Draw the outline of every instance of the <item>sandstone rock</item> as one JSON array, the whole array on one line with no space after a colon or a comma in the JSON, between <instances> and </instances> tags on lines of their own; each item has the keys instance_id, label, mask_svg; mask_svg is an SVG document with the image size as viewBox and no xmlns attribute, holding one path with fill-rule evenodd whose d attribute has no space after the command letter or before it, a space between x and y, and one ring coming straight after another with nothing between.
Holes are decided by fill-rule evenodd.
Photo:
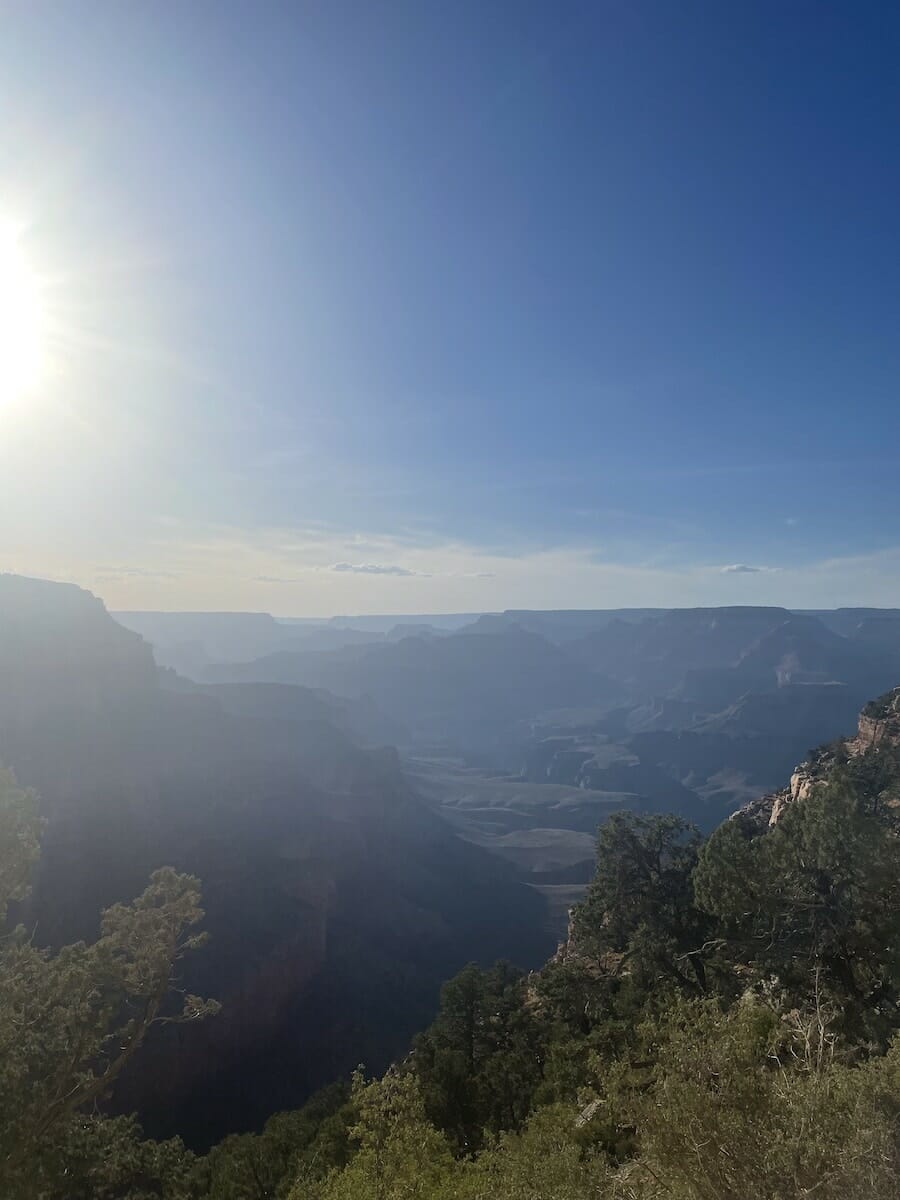
<instances>
[{"instance_id":1,"label":"sandstone rock","mask_svg":"<svg viewBox=\"0 0 900 1200\"><path fill-rule=\"evenodd\" d=\"M812 761L800 764L793 773L788 787L753 800L734 813L731 818L745 823L755 832L761 832L777 823L788 805L807 799L816 785L824 779L841 754L851 759L874 749L880 749L891 745L900 747L900 686L867 706L859 716L857 735L828 748Z\"/></svg>"}]
</instances>

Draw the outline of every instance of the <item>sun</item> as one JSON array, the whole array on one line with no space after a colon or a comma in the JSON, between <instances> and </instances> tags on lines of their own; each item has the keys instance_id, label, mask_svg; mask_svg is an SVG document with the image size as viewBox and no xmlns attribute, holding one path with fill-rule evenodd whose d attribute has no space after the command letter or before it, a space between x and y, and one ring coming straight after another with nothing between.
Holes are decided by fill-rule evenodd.
<instances>
[{"instance_id":1,"label":"sun","mask_svg":"<svg viewBox=\"0 0 900 1200\"><path fill-rule=\"evenodd\" d=\"M29 394L40 381L44 365L44 315L39 278L31 268L22 247L20 235L15 227L0 221L0 408Z\"/></svg>"}]
</instances>

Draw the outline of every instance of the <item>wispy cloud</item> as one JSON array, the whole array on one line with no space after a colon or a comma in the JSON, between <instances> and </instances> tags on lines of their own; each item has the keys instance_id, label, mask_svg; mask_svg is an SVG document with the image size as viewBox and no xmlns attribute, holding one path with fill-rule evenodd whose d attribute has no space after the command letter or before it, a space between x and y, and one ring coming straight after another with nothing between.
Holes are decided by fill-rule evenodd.
<instances>
[{"instance_id":1,"label":"wispy cloud","mask_svg":"<svg viewBox=\"0 0 900 1200\"><path fill-rule=\"evenodd\" d=\"M355 564L348 562L337 562L326 568L332 572L407 577L429 577L429 573L422 572L390 564L363 563Z\"/></svg>"},{"instance_id":2,"label":"wispy cloud","mask_svg":"<svg viewBox=\"0 0 900 1200\"><path fill-rule=\"evenodd\" d=\"M753 574L768 573L777 570L777 568L762 566L758 566L741 563L737 563L724 566L720 568L721 574Z\"/></svg>"},{"instance_id":3,"label":"wispy cloud","mask_svg":"<svg viewBox=\"0 0 900 1200\"><path fill-rule=\"evenodd\" d=\"M121 581L129 579L148 580L174 580L180 577L177 572L122 565L113 565L109 566L96 566L94 577L95 582L102 582Z\"/></svg>"},{"instance_id":4,"label":"wispy cloud","mask_svg":"<svg viewBox=\"0 0 900 1200\"><path fill-rule=\"evenodd\" d=\"M307 568L308 572L330 571L342 574L349 573L355 574L427 579L437 578L458 579L492 579L496 577L496 572L482 571L461 571L437 573L412 569L390 564L360 563L338 562L325 567L318 566ZM308 584L311 576L308 574L301 577L289 577L265 575L257 575L250 578L252 582L261 584L290 585Z\"/></svg>"}]
</instances>

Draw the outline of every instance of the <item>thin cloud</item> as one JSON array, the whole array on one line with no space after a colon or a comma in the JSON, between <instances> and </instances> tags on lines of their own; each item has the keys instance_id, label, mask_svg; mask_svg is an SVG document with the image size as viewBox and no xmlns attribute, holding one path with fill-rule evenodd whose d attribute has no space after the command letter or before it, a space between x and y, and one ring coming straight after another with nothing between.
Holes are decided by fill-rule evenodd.
<instances>
[{"instance_id":1,"label":"thin cloud","mask_svg":"<svg viewBox=\"0 0 900 1200\"><path fill-rule=\"evenodd\" d=\"M758 566L740 563L723 566L721 569L721 574L746 574L769 573L777 569L772 567Z\"/></svg>"},{"instance_id":2,"label":"thin cloud","mask_svg":"<svg viewBox=\"0 0 900 1200\"><path fill-rule=\"evenodd\" d=\"M95 582L106 582L123 580L131 578L145 580L174 580L180 578L179 573L165 570L148 569L139 567L115 565L111 566L95 566Z\"/></svg>"},{"instance_id":3,"label":"thin cloud","mask_svg":"<svg viewBox=\"0 0 900 1200\"><path fill-rule=\"evenodd\" d=\"M348 562L337 562L326 569L341 573L350 573L404 577L428 577L427 573L417 571L395 565L368 563L355 564Z\"/></svg>"}]
</instances>

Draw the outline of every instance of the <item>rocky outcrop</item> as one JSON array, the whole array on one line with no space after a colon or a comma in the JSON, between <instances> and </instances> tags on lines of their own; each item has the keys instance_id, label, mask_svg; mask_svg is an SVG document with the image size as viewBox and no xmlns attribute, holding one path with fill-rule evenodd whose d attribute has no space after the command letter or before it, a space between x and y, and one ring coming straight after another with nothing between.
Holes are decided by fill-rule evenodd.
<instances>
[{"instance_id":1,"label":"rocky outcrop","mask_svg":"<svg viewBox=\"0 0 900 1200\"><path fill-rule=\"evenodd\" d=\"M857 737L847 744L851 754L858 754L886 744L900 745L900 686L866 707L860 716Z\"/></svg>"},{"instance_id":2,"label":"rocky outcrop","mask_svg":"<svg viewBox=\"0 0 900 1200\"><path fill-rule=\"evenodd\" d=\"M730 818L746 824L756 832L775 825L789 805L807 799L817 784L823 781L830 769L842 761L847 761L870 752L891 746L900 747L900 686L866 706L859 716L856 735L822 748L807 761L799 765L792 775L788 787L767 794L742 807Z\"/></svg>"},{"instance_id":3,"label":"rocky outcrop","mask_svg":"<svg viewBox=\"0 0 900 1200\"><path fill-rule=\"evenodd\" d=\"M599 979L619 975L626 957L625 953L609 949L599 955L585 953L583 947L579 945L575 921L576 908L570 908L567 930L565 939L558 944L556 952L551 961L557 964L577 964L585 973Z\"/></svg>"},{"instance_id":4,"label":"rocky outcrop","mask_svg":"<svg viewBox=\"0 0 900 1200\"><path fill-rule=\"evenodd\" d=\"M575 908L570 908L568 912L568 919L566 935L564 939L558 944L557 949L552 961L556 963L564 963L571 960L575 955Z\"/></svg>"}]
</instances>

